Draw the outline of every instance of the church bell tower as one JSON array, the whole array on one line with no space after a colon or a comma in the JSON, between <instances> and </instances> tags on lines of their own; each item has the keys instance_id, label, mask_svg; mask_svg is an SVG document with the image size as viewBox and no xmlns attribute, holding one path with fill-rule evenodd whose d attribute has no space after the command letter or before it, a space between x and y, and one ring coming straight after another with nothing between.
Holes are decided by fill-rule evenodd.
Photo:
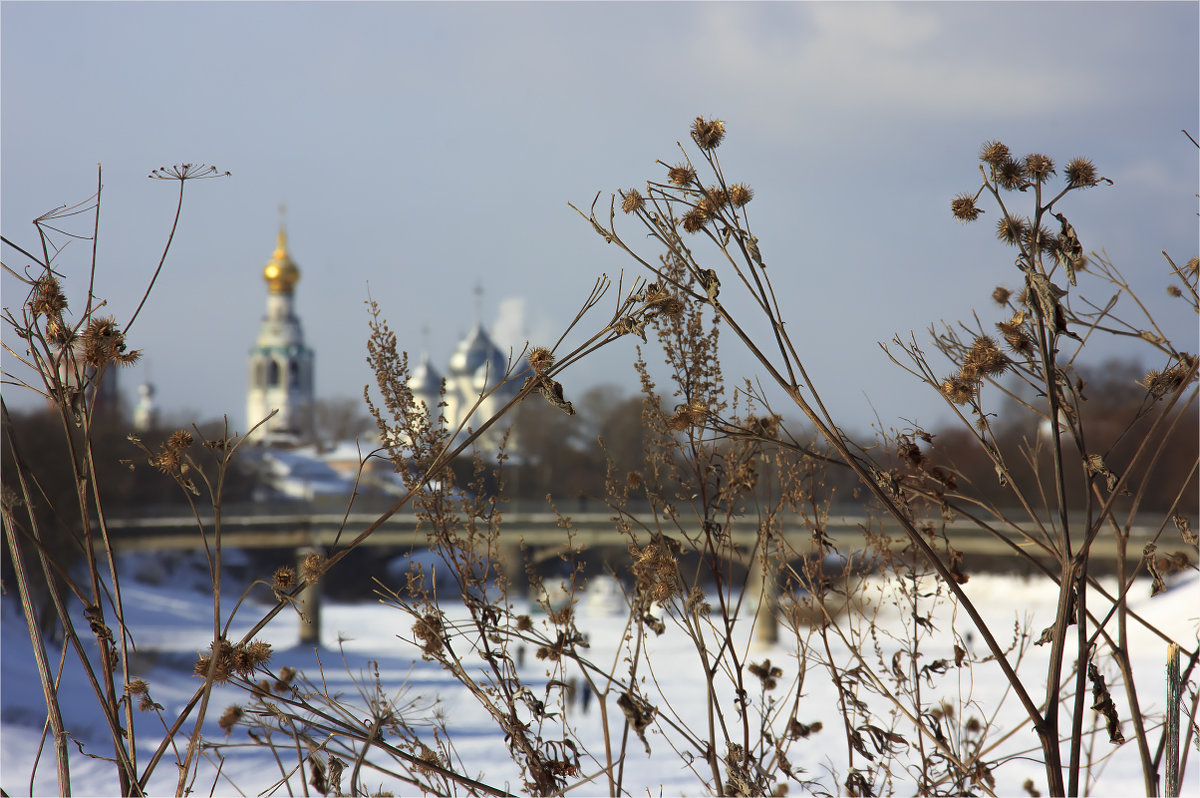
<instances>
[{"instance_id":1,"label":"church bell tower","mask_svg":"<svg viewBox=\"0 0 1200 798\"><path fill-rule=\"evenodd\" d=\"M267 287L266 314L262 321L256 343L249 355L249 388L247 396L247 430L255 426L275 410L279 411L268 421L254 430L249 439L253 442L269 446L293 446L304 442L311 436L314 393L314 354L305 344L301 324L294 307L294 289L300 278L300 271L288 253L286 232L281 221L276 250L262 271Z\"/></svg>"}]
</instances>

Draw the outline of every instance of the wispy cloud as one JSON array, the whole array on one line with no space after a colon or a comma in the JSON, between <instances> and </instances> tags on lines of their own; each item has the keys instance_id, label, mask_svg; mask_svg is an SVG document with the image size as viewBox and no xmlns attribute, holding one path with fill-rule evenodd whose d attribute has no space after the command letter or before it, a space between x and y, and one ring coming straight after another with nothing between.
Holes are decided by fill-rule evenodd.
<instances>
[{"instance_id":1,"label":"wispy cloud","mask_svg":"<svg viewBox=\"0 0 1200 798\"><path fill-rule=\"evenodd\" d=\"M884 112L945 118L978 118L983 115L1037 114L1063 108L1064 87L1069 87L1073 108L1090 106L1104 97L1104 77L1071 65L1045 49L1049 32L1035 32L1019 49L993 40L1014 30L987 24L998 14L1011 13L1011 6L990 4L974 10L961 4L818 3L757 6L754 14L742 6L706 4L692 53L712 65L705 72L723 85L735 85L768 101L773 109L798 114L820 110Z\"/></svg>"}]
</instances>

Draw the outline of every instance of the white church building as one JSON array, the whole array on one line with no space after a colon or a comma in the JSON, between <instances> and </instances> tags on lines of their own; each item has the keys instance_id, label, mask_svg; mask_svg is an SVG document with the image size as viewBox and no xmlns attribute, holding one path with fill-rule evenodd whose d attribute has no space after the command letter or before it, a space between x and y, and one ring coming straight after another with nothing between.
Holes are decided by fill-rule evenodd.
<instances>
[{"instance_id":1,"label":"white church building","mask_svg":"<svg viewBox=\"0 0 1200 798\"><path fill-rule=\"evenodd\" d=\"M279 411L250 434L250 441L268 446L295 446L311 437L313 424L314 380L314 355L305 343L301 323L295 312L294 291L301 272L288 253L286 233L281 224L275 252L262 271L267 287L266 313L262 320L256 342L249 355L249 388L247 394L247 429L254 428L274 410Z\"/></svg>"},{"instance_id":2,"label":"white church building","mask_svg":"<svg viewBox=\"0 0 1200 798\"><path fill-rule=\"evenodd\" d=\"M508 368L509 356L492 341L482 323L478 320L472 330L462 339L449 359L444 378L430 362L426 353L412 373L408 385L417 400L424 403L429 410L443 418L448 429L455 430L462 426L464 435L467 428L475 428L510 402L520 391L528 366L525 362L515 367L513 377L503 384ZM487 431L480 441L485 448L493 448L500 440L509 425L505 424ZM444 402L444 407L438 408L439 402ZM440 394L444 383L444 397ZM510 447L516 442L509 440Z\"/></svg>"},{"instance_id":3,"label":"white church building","mask_svg":"<svg viewBox=\"0 0 1200 798\"><path fill-rule=\"evenodd\" d=\"M275 251L261 273L267 287L266 309L256 341L249 354L249 381L246 410L247 430L256 426L274 410L276 414L250 434L250 441L266 447L291 448L313 440L314 353L305 343L302 325L295 311L294 292L302 274L288 252L286 232L281 224ZM444 378L424 354L407 382L415 397L454 431L461 425L475 427L510 401L520 390L528 365L523 363L514 379L480 400L504 379L510 357L491 340L481 321L477 320L472 330L462 339L448 361ZM504 433L505 425L486 434L481 442L486 447L496 444Z\"/></svg>"}]
</instances>

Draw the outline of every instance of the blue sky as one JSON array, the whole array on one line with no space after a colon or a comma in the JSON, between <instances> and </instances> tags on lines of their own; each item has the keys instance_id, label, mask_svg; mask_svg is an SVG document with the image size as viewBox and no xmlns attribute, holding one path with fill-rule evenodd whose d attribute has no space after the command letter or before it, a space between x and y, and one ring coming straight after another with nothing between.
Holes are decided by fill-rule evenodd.
<instances>
[{"instance_id":1,"label":"blue sky","mask_svg":"<svg viewBox=\"0 0 1200 798\"><path fill-rule=\"evenodd\" d=\"M696 114L724 118L729 132L720 152L727 176L755 188L749 216L812 377L847 426L945 419L939 398L891 365L875 343L945 320L1000 317L989 298L995 284L1016 284L1011 252L994 241L991 221L962 226L948 212L952 196L978 187L977 153L983 140L1000 139L1018 153L1045 152L1060 164L1082 154L1116 185L1083 193L1064 207L1087 249L1105 250L1181 340L1196 336L1196 318L1166 296L1164 249L1179 263L1197 253L1197 150L1179 130L1198 131L1200 7L1195 3L241 3L3 3L0 7L0 211L4 236L31 246L34 216L93 193L98 162L104 170L99 289L119 319L130 315L157 260L173 213L172 185L145 179L152 168L183 162L213 163L233 177L190 185L180 231L155 296L132 331L144 361L120 375L127 395L149 378L167 415L205 420L227 413L244 430L246 362L265 304L261 270L274 248L280 203L286 203L290 251L303 272L296 300L316 359L318 394L324 398L357 397L370 378L365 362L367 288L414 357L426 347L439 367L475 319L474 285L483 284L483 318L504 346L553 342L599 274L633 268L566 206L661 176L656 158L672 161ZM632 338L562 376L569 395L606 382L634 391ZM86 288L87 247L75 243L62 256L73 298ZM756 372L731 340L724 357L731 381ZM5 275L2 304L16 307L24 293ZM18 391L5 386L6 402L22 404ZM23 265L6 249L6 265Z\"/></svg>"}]
</instances>

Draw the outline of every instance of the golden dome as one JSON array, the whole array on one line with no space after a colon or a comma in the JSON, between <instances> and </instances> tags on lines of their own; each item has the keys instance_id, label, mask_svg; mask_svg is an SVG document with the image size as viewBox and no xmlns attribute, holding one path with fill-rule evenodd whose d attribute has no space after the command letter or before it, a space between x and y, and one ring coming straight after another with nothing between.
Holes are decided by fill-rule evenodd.
<instances>
[{"instance_id":1,"label":"golden dome","mask_svg":"<svg viewBox=\"0 0 1200 798\"><path fill-rule=\"evenodd\" d=\"M286 232L281 228L278 236L277 245L272 258L264 268L263 275L271 292L278 293L291 293L295 285L300 280L300 272L288 253L286 246Z\"/></svg>"}]
</instances>

